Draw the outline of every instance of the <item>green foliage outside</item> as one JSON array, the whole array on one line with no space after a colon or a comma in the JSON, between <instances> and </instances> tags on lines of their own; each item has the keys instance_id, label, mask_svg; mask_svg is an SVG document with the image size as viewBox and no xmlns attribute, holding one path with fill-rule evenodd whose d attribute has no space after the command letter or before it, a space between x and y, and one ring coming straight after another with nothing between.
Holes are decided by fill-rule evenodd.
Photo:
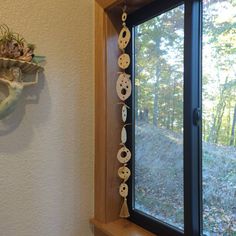
<instances>
[{"instance_id":1,"label":"green foliage outside","mask_svg":"<svg viewBox=\"0 0 236 236\"><path fill-rule=\"evenodd\" d=\"M177 227L183 228L183 106L183 89L184 85L183 77L184 33L184 7L180 6L138 26L135 31L135 85L136 113L136 159L140 160L136 167L136 203L140 210L145 211L152 215ZM236 106L236 0L204 0L203 6L202 93L203 119L202 125L203 143L203 220L204 232L208 235L222 235L236 236ZM156 162L157 167L151 162ZM186 103L188 98L184 98Z\"/></svg>"}]
</instances>

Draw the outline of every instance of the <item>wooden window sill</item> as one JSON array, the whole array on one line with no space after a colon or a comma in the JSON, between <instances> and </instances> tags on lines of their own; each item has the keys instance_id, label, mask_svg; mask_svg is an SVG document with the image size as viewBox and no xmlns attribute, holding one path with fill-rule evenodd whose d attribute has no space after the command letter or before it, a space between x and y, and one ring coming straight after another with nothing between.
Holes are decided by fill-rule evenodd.
<instances>
[{"instance_id":1,"label":"wooden window sill","mask_svg":"<svg viewBox=\"0 0 236 236\"><path fill-rule=\"evenodd\" d=\"M97 229L107 236L151 236L155 236L155 235L145 230L139 226L129 221L124 219L120 219L112 222L110 223L102 223L97 220L93 219L91 219L90 222Z\"/></svg>"}]
</instances>

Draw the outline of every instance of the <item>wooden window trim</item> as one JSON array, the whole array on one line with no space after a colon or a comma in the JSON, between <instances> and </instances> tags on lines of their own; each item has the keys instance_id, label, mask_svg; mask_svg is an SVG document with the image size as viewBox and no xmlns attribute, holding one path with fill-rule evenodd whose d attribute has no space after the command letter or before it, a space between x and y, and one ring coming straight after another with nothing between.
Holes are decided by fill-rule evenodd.
<instances>
[{"instance_id":1,"label":"wooden window trim","mask_svg":"<svg viewBox=\"0 0 236 236\"><path fill-rule=\"evenodd\" d=\"M120 4L124 1L116 0L96 0L95 3L95 191L94 218L90 221L95 227L94 236L120 236L122 231L122 236L152 236L154 235L127 220L123 220L119 219L119 213L121 205L121 200L118 191L120 180L116 174L119 166L116 155L119 148L121 124L121 110L118 104L119 101L115 91L117 76L119 69L117 65L117 59L120 51L117 45L117 41L120 28ZM151 2L153 0L129 0L129 11L135 10Z\"/></svg>"}]
</instances>

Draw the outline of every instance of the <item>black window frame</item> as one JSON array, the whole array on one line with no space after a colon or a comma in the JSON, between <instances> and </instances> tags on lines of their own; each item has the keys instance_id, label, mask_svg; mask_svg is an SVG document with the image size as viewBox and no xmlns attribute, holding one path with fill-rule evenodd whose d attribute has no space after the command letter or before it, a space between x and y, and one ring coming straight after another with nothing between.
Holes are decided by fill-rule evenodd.
<instances>
[{"instance_id":1,"label":"black window frame","mask_svg":"<svg viewBox=\"0 0 236 236\"><path fill-rule=\"evenodd\" d=\"M184 158L183 162L184 166L184 232L170 225L157 220L134 209L134 197L133 199L135 168L134 170L135 150L134 141L135 139L135 112L129 112L128 122L133 124L127 128L128 138L127 147L132 150L132 161L128 164L132 171L132 175L128 183L130 187L128 201L130 208L131 221L139 225L160 236L178 236L182 235L187 236L198 236L202 235L202 166L201 161L202 157L201 116L201 99L201 88L202 74L201 70L202 30L202 0L158 0L130 14L128 18L127 25L132 33L132 39L127 49L128 53L132 55L131 60L131 65L127 72L131 75L133 81L134 70L134 27L140 24L180 5L184 4L185 13L184 14L184 122ZM132 86L133 90L132 95L127 101L132 111L135 104L135 84L132 80Z\"/></svg>"}]
</instances>

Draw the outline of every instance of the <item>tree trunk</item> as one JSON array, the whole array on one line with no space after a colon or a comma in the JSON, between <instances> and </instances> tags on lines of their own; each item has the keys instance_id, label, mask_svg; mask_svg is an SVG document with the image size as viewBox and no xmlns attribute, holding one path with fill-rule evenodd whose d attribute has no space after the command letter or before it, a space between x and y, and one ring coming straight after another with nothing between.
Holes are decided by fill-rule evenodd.
<instances>
[{"instance_id":1,"label":"tree trunk","mask_svg":"<svg viewBox=\"0 0 236 236\"><path fill-rule=\"evenodd\" d=\"M230 145L233 146L234 144L235 135L235 131L236 117L236 105L235 103L234 112L233 120L232 127L231 136L230 141Z\"/></svg>"},{"instance_id":2,"label":"tree trunk","mask_svg":"<svg viewBox=\"0 0 236 236\"><path fill-rule=\"evenodd\" d=\"M174 127L175 115L175 111L176 105L175 101L176 101L175 97L176 91L176 77L174 77L173 87L172 102L172 111L171 126L171 130L174 131Z\"/></svg>"},{"instance_id":3,"label":"tree trunk","mask_svg":"<svg viewBox=\"0 0 236 236\"><path fill-rule=\"evenodd\" d=\"M139 88L140 90L139 86L135 86L135 118L136 120L140 120L139 114L140 115L138 111L140 110L140 108L139 103L138 105L139 99L138 100L139 96L138 98L139 94Z\"/></svg>"},{"instance_id":4,"label":"tree trunk","mask_svg":"<svg viewBox=\"0 0 236 236\"><path fill-rule=\"evenodd\" d=\"M217 143L218 139L219 131L221 126L223 114L224 114L225 106L225 98L227 90L227 87L228 77L226 77L223 89L222 90L220 93L220 97L219 102L217 105L215 113L213 120L213 124L211 127L210 133L207 141L210 142Z\"/></svg>"},{"instance_id":5,"label":"tree trunk","mask_svg":"<svg viewBox=\"0 0 236 236\"><path fill-rule=\"evenodd\" d=\"M159 85L160 69L160 63L157 63L155 77L156 75L156 78L154 90L154 97L153 114L153 125L157 127L158 125L158 107ZM160 59L160 40L159 36L156 40L156 52L157 59Z\"/></svg>"},{"instance_id":6,"label":"tree trunk","mask_svg":"<svg viewBox=\"0 0 236 236\"><path fill-rule=\"evenodd\" d=\"M157 127L158 125L158 98L159 82L159 69L160 68L156 67L156 80L154 90L154 98L153 113L153 125Z\"/></svg>"},{"instance_id":7,"label":"tree trunk","mask_svg":"<svg viewBox=\"0 0 236 236\"><path fill-rule=\"evenodd\" d=\"M222 122L222 119L225 111L226 103L224 100L222 108L217 120L217 124L216 129L215 138L214 142L217 143L218 143L219 134Z\"/></svg>"}]
</instances>

